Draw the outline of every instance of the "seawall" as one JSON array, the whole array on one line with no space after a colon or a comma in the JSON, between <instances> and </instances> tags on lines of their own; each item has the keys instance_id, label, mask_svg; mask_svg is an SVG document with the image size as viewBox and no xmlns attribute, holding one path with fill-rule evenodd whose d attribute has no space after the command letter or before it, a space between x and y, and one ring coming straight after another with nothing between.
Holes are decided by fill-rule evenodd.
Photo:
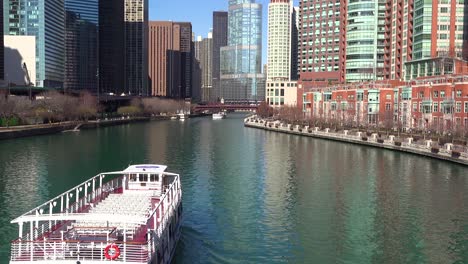
<instances>
[{"instance_id":1,"label":"seawall","mask_svg":"<svg viewBox=\"0 0 468 264\"><path fill-rule=\"evenodd\" d=\"M361 135L350 135L345 132L341 133L337 133L325 131L321 131L316 128L302 128L288 124L281 124L278 122L270 122L257 119L258 123L251 118L244 119L244 126L282 133L317 138L342 142L367 146L415 154L452 162L463 165L468 166L468 152L462 152L459 157L455 157L451 150L443 149L441 148L438 153L433 153L429 146L416 144L408 142L397 142L392 139L394 138L384 139L379 139L376 137L367 137L365 141Z\"/></svg>"},{"instance_id":2,"label":"seawall","mask_svg":"<svg viewBox=\"0 0 468 264\"><path fill-rule=\"evenodd\" d=\"M146 122L156 120L165 120L169 117L161 117L146 117L124 118L105 120L96 121L80 122L67 122L48 124L35 125L18 127L6 128L0 128L0 140L5 139L10 139L35 136L42 135L59 133L68 130L72 130L76 128L81 129L92 129L126 124L140 122Z\"/></svg>"}]
</instances>

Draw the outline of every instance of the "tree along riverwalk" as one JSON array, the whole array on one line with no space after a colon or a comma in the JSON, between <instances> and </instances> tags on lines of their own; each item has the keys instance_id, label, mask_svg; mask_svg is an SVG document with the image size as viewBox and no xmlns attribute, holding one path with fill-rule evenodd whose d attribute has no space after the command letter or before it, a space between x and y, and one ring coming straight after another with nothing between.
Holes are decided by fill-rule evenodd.
<instances>
[{"instance_id":1,"label":"tree along riverwalk","mask_svg":"<svg viewBox=\"0 0 468 264\"><path fill-rule=\"evenodd\" d=\"M468 166L468 150L465 146L463 151L455 150L454 145L449 143L440 148L433 146L432 140L425 140L423 144L414 142L413 138L407 138L401 140L392 135L384 138L379 137L377 133L373 133L369 138L365 132L353 132L345 130L340 133L331 132L329 128L322 130L317 127L313 127L295 125L284 123L280 121L271 121L262 119L252 115L244 120L244 126L249 127L284 133L319 138L337 141L369 146L405 152L416 154L439 159L449 161Z\"/></svg>"}]
</instances>

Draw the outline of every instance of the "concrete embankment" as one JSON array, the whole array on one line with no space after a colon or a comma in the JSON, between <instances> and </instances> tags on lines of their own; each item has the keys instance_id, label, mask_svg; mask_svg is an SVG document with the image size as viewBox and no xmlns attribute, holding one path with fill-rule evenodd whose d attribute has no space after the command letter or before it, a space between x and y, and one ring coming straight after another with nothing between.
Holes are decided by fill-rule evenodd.
<instances>
[{"instance_id":1,"label":"concrete embankment","mask_svg":"<svg viewBox=\"0 0 468 264\"><path fill-rule=\"evenodd\" d=\"M58 123L27 126L16 127L8 128L0 128L0 140L5 139L11 139L15 138L26 137L49 134L59 133L67 130L80 129L93 129L103 127L113 126L126 124L140 122L144 122L156 120L165 120L169 117L161 116L162 117L156 116L158 117L143 117L127 118L104 120L97 121L79 122L65 122L58 124Z\"/></svg>"},{"instance_id":2,"label":"concrete embankment","mask_svg":"<svg viewBox=\"0 0 468 264\"><path fill-rule=\"evenodd\" d=\"M410 153L438 159L452 162L467 166L468 166L468 153L464 152L458 153L454 151L450 150L450 145L446 148L440 148L437 153L433 153L430 142L423 145L413 143L411 139L407 139L405 142L397 141L392 135L385 139L378 138L377 133L369 137L360 134L363 132L358 132L359 134L354 135L348 134L348 131L343 131L343 133L335 133L328 130L322 131L317 128L301 127L288 124L283 124L261 120L255 120L248 118L244 122L244 126L272 131L296 135L318 138L368 146Z\"/></svg>"}]
</instances>

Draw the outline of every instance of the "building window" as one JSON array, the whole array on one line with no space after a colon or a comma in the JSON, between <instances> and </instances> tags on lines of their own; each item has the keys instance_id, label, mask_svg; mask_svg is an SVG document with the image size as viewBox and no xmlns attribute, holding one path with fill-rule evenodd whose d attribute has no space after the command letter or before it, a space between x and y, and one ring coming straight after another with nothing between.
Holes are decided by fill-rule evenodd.
<instances>
[{"instance_id":1,"label":"building window","mask_svg":"<svg viewBox=\"0 0 468 264\"><path fill-rule=\"evenodd\" d=\"M439 94L439 92L438 91L434 91L433 94L434 98L438 98Z\"/></svg>"},{"instance_id":2,"label":"building window","mask_svg":"<svg viewBox=\"0 0 468 264\"><path fill-rule=\"evenodd\" d=\"M468 113L468 102L465 102L464 105L465 111L464 109L465 113Z\"/></svg>"},{"instance_id":3,"label":"building window","mask_svg":"<svg viewBox=\"0 0 468 264\"><path fill-rule=\"evenodd\" d=\"M462 110L461 106L461 102L456 102L456 111L457 113L461 113L461 108Z\"/></svg>"},{"instance_id":4,"label":"building window","mask_svg":"<svg viewBox=\"0 0 468 264\"><path fill-rule=\"evenodd\" d=\"M440 96L441 98L445 98L445 91L440 91Z\"/></svg>"},{"instance_id":5,"label":"building window","mask_svg":"<svg viewBox=\"0 0 468 264\"><path fill-rule=\"evenodd\" d=\"M417 110L419 109L417 108L417 106L418 108L417 103L413 103L413 112L419 112Z\"/></svg>"},{"instance_id":6,"label":"building window","mask_svg":"<svg viewBox=\"0 0 468 264\"><path fill-rule=\"evenodd\" d=\"M391 109L391 104L390 103L386 103L386 108L385 106L386 111L390 111Z\"/></svg>"},{"instance_id":7,"label":"building window","mask_svg":"<svg viewBox=\"0 0 468 264\"><path fill-rule=\"evenodd\" d=\"M434 103L433 106L433 110L434 112L438 112L439 110L439 104L438 103Z\"/></svg>"},{"instance_id":8,"label":"building window","mask_svg":"<svg viewBox=\"0 0 468 264\"><path fill-rule=\"evenodd\" d=\"M461 90L457 90L456 95L456 97L461 97L462 95L462 91Z\"/></svg>"}]
</instances>

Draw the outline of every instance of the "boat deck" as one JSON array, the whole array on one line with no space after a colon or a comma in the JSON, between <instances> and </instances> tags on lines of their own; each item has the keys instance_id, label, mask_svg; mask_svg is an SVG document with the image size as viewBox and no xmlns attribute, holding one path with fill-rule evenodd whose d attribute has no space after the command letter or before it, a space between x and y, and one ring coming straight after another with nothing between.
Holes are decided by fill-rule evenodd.
<instances>
[{"instance_id":1,"label":"boat deck","mask_svg":"<svg viewBox=\"0 0 468 264\"><path fill-rule=\"evenodd\" d=\"M153 258L157 257L170 261L170 251L168 245L174 246L175 236L174 231L180 232L179 220L181 211L181 191L179 175L163 171L167 166L155 165L134 165L123 171L102 173L52 199L11 221L19 225L18 238L11 243L11 263L27 263L39 261L43 263L84 260L88 263L107 261L146 263ZM173 226L173 221L178 224ZM110 248L115 247L115 252Z\"/></svg>"}]
</instances>

